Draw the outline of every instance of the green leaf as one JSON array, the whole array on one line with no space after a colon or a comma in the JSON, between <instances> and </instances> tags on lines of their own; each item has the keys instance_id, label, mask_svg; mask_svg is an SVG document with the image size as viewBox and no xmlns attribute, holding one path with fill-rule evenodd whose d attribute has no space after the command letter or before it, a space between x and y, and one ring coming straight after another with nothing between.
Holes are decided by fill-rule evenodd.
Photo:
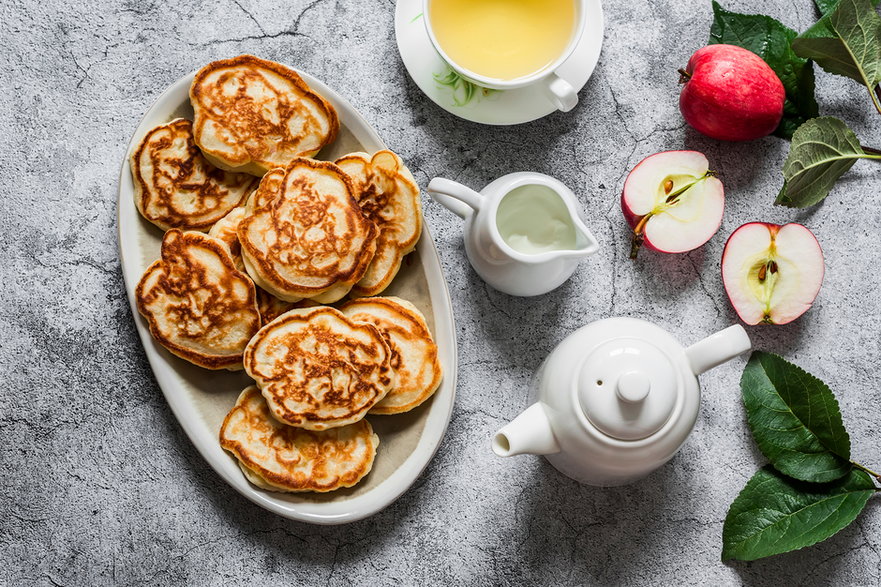
<instances>
[{"instance_id":1,"label":"green leaf","mask_svg":"<svg viewBox=\"0 0 881 587\"><path fill-rule=\"evenodd\" d=\"M815 0L815 3L822 16L828 14L834 10L839 4L840 0ZM877 6L881 0L871 0L873 6Z\"/></svg>"},{"instance_id":2,"label":"green leaf","mask_svg":"<svg viewBox=\"0 0 881 587\"><path fill-rule=\"evenodd\" d=\"M786 94L783 118L775 134L787 138L791 137L796 128L809 119L819 115L818 107L814 94L814 72L811 62L796 55L791 48L791 42L797 37L797 33L783 25L778 21L765 15L747 15L730 12L721 7L719 3L713 1L714 19L710 34L709 44L721 43L735 45L745 48L759 55L772 69L778 76L783 84Z\"/></svg>"},{"instance_id":3,"label":"green leaf","mask_svg":"<svg viewBox=\"0 0 881 587\"><path fill-rule=\"evenodd\" d=\"M832 117L820 117L811 120L799 127L793 136L789 154L783 166L784 184L775 203L785 206L803 208L813 205L821 201L828 195L838 178L852 167L857 159L864 158L881 159L878 155L867 154L862 148L855 134L841 121Z\"/></svg>"},{"instance_id":4,"label":"green leaf","mask_svg":"<svg viewBox=\"0 0 881 587\"><path fill-rule=\"evenodd\" d=\"M848 77L857 81L866 86L876 107L881 113L881 96L876 94L876 89L881 80L881 19L870 0L840 0L835 10L823 17L814 25L792 42L792 49L799 56L814 60L827 72Z\"/></svg>"},{"instance_id":5,"label":"green leaf","mask_svg":"<svg viewBox=\"0 0 881 587\"><path fill-rule=\"evenodd\" d=\"M732 504L724 522L722 559L754 560L813 545L832 536L850 524L864 508L866 503L875 491L874 483L866 473L855 469L847 476L835 482L823 484L806 483L789 479L768 464L753 476Z\"/></svg>"},{"instance_id":6,"label":"green leaf","mask_svg":"<svg viewBox=\"0 0 881 587\"><path fill-rule=\"evenodd\" d=\"M741 382L743 400L747 411L749 427L760 449L778 471L799 480L813 482L828 482L848 474L852 467L850 461L850 439L844 427L836 398L825 383L793 364L774 354L757 351L752 354L744 370Z\"/></svg>"},{"instance_id":7,"label":"green leaf","mask_svg":"<svg viewBox=\"0 0 881 587\"><path fill-rule=\"evenodd\" d=\"M840 0L814 0L815 4L822 15L825 15L834 10Z\"/></svg>"}]
</instances>

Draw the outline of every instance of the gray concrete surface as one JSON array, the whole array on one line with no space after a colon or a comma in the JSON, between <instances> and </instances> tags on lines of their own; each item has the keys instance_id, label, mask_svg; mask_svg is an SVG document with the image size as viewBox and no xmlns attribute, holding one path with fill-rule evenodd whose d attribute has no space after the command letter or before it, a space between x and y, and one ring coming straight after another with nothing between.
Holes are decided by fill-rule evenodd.
<instances>
[{"instance_id":1,"label":"gray concrete surface","mask_svg":"<svg viewBox=\"0 0 881 587\"><path fill-rule=\"evenodd\" d=\"M2 253L0 272L0 454L3 476L0 492L0 583L11 585L193 584L402 585L750 584L877 585L881 580L881 509L876 498L856 523L819 547L751 564L720 562L722 524L728 505L763 459L748 434L737 387L743 358L703 376L704 402L695 433L673 461L639 484L615 489L586 488L564 478L540 458L497 459L489 452L489 435L525 407L528 377L553 346L577 326L610 315L642 316L672 330L685 343L735 322L719 278L719 260L726 237L746 220L801 221L815 231L825 251L828 273L816 307L789 327L750 329L757 347L781 353L831 383L840 401L857 460L881 467L881 376L879 372L881 177L876 163L859 162L824 205L803 213L772 207L788 145L773 137L747 144L720 144L686 129L677 109L677 70L706 39L712 11L705 1L605 2L608 22L603 56L575 111L518 127L488 128L458 120L429 102L407 77L394 45L393 2L322 0L168 3L149 0L84 3L9 0L0 4L0 162ZM344 527L312 527L273 516L236 495L199 457L166 405L143 354L124 293L116 242L117 175L127 142L140 116L171 81L211 60L243 52L291 63L323 79L351 101L408 162L421 184L440 174L478 187L511 170L532 169L558 176L578 193L585 218L604 246L563 288L538 299L512 299L485 286L465 262L458 219L426 199L425 214L437 240L456 310L460 366L457 404L444 443L417 484L391 507L370 519ZM704 150L726 184L728 209L720 232L706 247L683 256L650 254L631 263L617 198L627 171L648 153L684 147ZM881 119L859 85L819 72L818 90L823 112L841 116L871 145L881 134ZM801 30L815 18L810 1L728 1L732 10L766 12Z\"/></svg>"}]
</instances>

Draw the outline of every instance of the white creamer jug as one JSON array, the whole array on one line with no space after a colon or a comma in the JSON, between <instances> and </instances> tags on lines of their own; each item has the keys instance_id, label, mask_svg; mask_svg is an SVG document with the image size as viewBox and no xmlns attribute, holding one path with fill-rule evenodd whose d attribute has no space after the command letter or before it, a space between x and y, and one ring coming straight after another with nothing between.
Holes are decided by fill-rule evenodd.
<instances>
[{"instance_id":1,"label":"white creamer jug","mask_svg":"<svg viewBox=\"0 0 881 587\"><path fill-rule=\"evenodd\" d=\"M539 173L519 172L504 176L490 183L479 193L463 185L444 178L434 178L426 189L433 199L465 220L464 239L466 254L475 271L489 284L500 291L516 296L533 296L547 293L565 282L572 274L580 261L598 250L598 243L576 213L576 197L565 185L553 178Z\"/></svg>"}]
</instances>

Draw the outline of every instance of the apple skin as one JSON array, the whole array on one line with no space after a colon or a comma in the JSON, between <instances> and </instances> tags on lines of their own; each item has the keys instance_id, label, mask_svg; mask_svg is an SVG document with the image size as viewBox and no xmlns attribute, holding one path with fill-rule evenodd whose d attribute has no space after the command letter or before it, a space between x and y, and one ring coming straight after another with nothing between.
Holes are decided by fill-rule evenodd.
<instances>
[{"instance_id":1,"label":"apple skin","mask_svg":"<svg viewBox=\"0 0 881 587\"><path fill-rule=\"evenodd\" d=\"M645 201L646 192L660 187L661 182L673 175L684 176L692 175L695 180L699 179L702 184L698 189L698 197L705 203L701 207L700 224L696 223L687 233L677 232L677 237L686 236L686 239L670 238L669 226L665 231L662 214L649 219L642 229L642 236L631 251L631 258L636 258L636 252L641 247L663 253L682 253L698 248L707 242L720 228L724 210L724 189L721 182L709 170L709 163L704 154L694 151L678 150L660 152L646 157L631 170L626 179L620 199L620 204L624 218L631 230L635 231L647 216L653 216L650 203ZM632 201L627 201L629 193ZM681 209L674 206L672 210Z\"/></svg>"},{"instance_id":2,"label":"apple skin","mask_svg":"<svg viewBox=\"0 0 881 587\"><path fill-rule=\"evenodd\" d=\"M716 139L728 141L744 141L756 139L773 133L782 119L785 93L782 82L766 62L753 52L737 46L722 44L716 44L704 47L695 52L689 61L683 77L687 79L680 94L680 110L687 123L703 134Z\"/></svg>"},{"instance_id":3,"label":"apple skin","mask_svg":"<svg viewBox=\"0 0 881 587\"><path fill-rule=\"evenodd\" d=\"M825 261L821 246L812 231L801 224L793 223L782 225L760 222L750 222L739 227L729 236L722 254L721 267L722 279L728 298L741 320L750 325L764 324L775 325L787 324L798 318L810 309L820 291L825 274ZM748 251L752 246L737 237L756 228L763 238L770 238L771 243L783 244L787 245L779 258L782 272L787 273L799 267L801 275L795 280L797 288L787 287L791 293L777 303L788 305L789 310L773 307L768 315L762 316L756 313L756 307L748 307L756 301L743 293L748 289L747 282L738 283L736 279L744 274L735 271L738 267L729 265L729 256L733 247L741 247ZM748 255L755 261L769 258L759 255ZM776 242L783 239L782 232L789 232L785 243ZM737 285L741 285L741 292L736 289Z\"/></svg>"}]
</instances>

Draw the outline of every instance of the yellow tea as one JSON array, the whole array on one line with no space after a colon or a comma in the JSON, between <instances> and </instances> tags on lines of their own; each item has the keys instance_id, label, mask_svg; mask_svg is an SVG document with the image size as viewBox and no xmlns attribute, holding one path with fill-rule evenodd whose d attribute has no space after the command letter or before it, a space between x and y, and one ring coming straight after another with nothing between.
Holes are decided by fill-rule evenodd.
<instances>
[{"instance_id":1,"label":"yellow tea","mask_svg":"<svg viewBox=\"0 0 881 587\"><path fill-rule=\"evenodd\" d=\"M450 59L462 68L486 77L503 80L511 80L530 75L553 63L566 49L575 30L577 7L577 0L430 0L429 5L430 24L437 42Z\"/></svg>"}]
</instances>

